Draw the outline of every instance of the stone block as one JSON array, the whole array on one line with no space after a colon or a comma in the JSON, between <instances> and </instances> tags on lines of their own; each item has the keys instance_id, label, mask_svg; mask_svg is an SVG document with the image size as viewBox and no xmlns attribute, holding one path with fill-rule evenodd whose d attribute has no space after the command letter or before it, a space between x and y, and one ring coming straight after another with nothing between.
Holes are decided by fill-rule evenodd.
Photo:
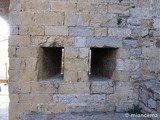
<instances>
[{"instance_id":1,"label":"stone block","mask_svg":"<svg viewBox=\"0 0 160 120\"><path fill-rule=\"evenodd\" d=\"M76 3L72 1L52 1L51 4L51 11L57 11L70 12L75 12L76 10Z\"/></svg>"},{"instance_id":2,"label":"stone block","mask_svg":"<svg viewBox=\"0 0 160 120\"><path fill-rule=\"evenodd\" d=\"M78 95L76 94L67 94L65 95L53 95L53 103L58 103L67 105L65 104L74 104L79 102Z\"/></svg>"},{"instance_id":3,"label":"stone block","mask_svg":"<svg viewBox=\"0 0 160 120\"><path fill-rule=\"evenodd\" d=\"M54 82L47 81L43 81L37 82L39 81L35 81L31 82L31 93L34 94L53 94L58 92L59 84Z\"/></svg>"},{"instance_id":4,"label":"stone block","mask_svg":"<svg viewBox=\"0 0 160 120\"><path fill-rule=\"evenodd\" d=\"M71 47L73 43L73 38L68 36L49 36L51 37L43 36L34 36L32 37L31 38L31 46L33 46L32 50L33 49L38 49L36 48L37 46L39 50L40 48L38 47Z\"/></svg>"},{"instance_id":5,"label":"stone block","mask_svg":"<svg viewBox=\"0 0 160 120\"><path fill-rule=\"evenodd\" d=\"M84 82L89 80L89 77L88 70L89 72L88 67L86 71L78 71L77 74L77 82Z\"/></svg>"},{"instance_id":6,"label":"stone block","mask_svg":"<svg viewBox=\"0 0 160 120\"><path fill-rule=\"evenodd\" d=\"M65 66L65 70L74 71L75 72L82 71L88 71L89 70L88 59L86 58L80 59L76 58L78 59L69 59L65 61L64 66ZM76 71L75 70L76 68Z\"/></svg>"},{"instance_id":7,"label":"stone block","mask_svg":"<svg viewBox=\"0 0 160 120\"><path fill-rule=\"evenodd\" d=\"M63 82L65 83L60 83L59 89L58 93L63 94L69 94L84 93L89 93L90 92L89 88L90 84L89 82Z\"/></svg>"},{"instance_id":8,"label":"stone block","mask_svg":"<svg viewBox=\"0 0 160 120\"><path fill-rule=\"evenodd\" d=\"M84 112L86 109L87 104L85 103L78 103L76 104L71 104L66 106L66 111L69 112Z\"/></svg>"},{"instance_id":9,"label":"stone block","mask_svg":"<svg viewBox=\"0 0 160 120\"><path fill-rule=\"evenodd\" d=\"M33 81L38 79L38 72L36 71L30 71L24 70L26 71L20 71L19 78L19 80L26 81Z\"/></svg>"},{"instance_id":10,"label":"stone block","mask_svg":"<svg viewBox=\"0 0 160 120\"><path fill-rule=\"evenodd\" d=\"M20 94L19 98L19 102L23 104L30 104L37 105L37 100L38 102L38 104L42 104L42 103L44 104L48 104L52 102L52 95L46 94Z\"/></svg>"},{"instance_id":11,"label":"stone block","mask_svg":"<svg viewBox=\"0 0 160 120\"><path fill-rule=\"evenodd\" d=\"M13 35L9 37L9 46L18 47L19 46L24 47L28 47L30 45L31 41L30 40L30 36L23 36Z\"/></svg>"},{"instance_id":12,"label":"stone block","mask_svg":"<svg viewBox=\"0 0 160 120\"><path fill-rule=\"evenodd\" d=\"M27 58L31 55L31 51L27 48L29 47L16 47L15 50L15 54L14 52L13 56L21 58Z\"/></svg>"},{"instance_id":13,"label":"stone block","mask_svg":"<svg viewBox=\"0 0 160 120\"><path fill-rule=\"evenodd\" d=\"M21 69L19 70L24 70L25 69L25 65L24 60L16 58L11 58L10 60L9 58L10 64L10 70Z\"/></svg>"},{"instance_id":14,"label":"stone block","mask_svg":"<svg viewBox=\"0 0 160 120\"><path fill-rule=\"evenodd\" d=\"M37 120L47 120L47 116L49 115L45 114L41 113L42 114L32 113L30 114L24 114L22 117L23 120L34 120L32 119Z\"/></svg>"},{"instance_id":15,"label":"stone block","mask_svg":"<svg viewBox=\"0 0 160 120\"><path fill-rule=\"evenodd\" d=\"M22 10L22 6L20 2L18 4L18 1L10 1L10 5L9 9L14 11L18 11Z\"/></svg>"},{"instance_id":16,"label":"stone block","mask_svg":"<svg viewBox=\"0 0 160 120\"><path fill-rule=\"evenodd\" d=\"M129 96L127 95L133 94L133 89L134 87L131 82L116 82L115 87L115 93L121 95L119 96L123 95L121 96L125 95L123 96ZM127 91L126 92L126 90L127 90Z\"/></svg>"},{"instance_id":17,"label":"stone block","mask_svg":"<svg viewBox=\"0 0 160 120\"><path fill-rule=\"evenodd\" d=\"M129 103L127 104L120 104L116 105L116 112L121 112L126 111L130 109L132 109L133 104Z\"/></svg>"},{"instance_id":18,"label":"stone block","mask_svg":"<svg viewBox=\"0 0 160 120\"><path fill-rule=\"evenodd\" d=\"M31 1L26 4L25 4L23 9L34 11L43 11L41 12L48 11L49 13L50 9L50 5L48 1L40 0L33 0L35 1ZM29 4L28 5L28 3L29 3ZM23 7L23 6L22 5L22 7Z\"/></svg>"},{"instance_id":19,"label":"stone block","mask_svg":"<svg viewBox=\"0 0 160 120\"><path fill-rule=\"evenodd\" d=\"M153 3L149 0L143 0L136 2L138 3L138 7L143 8L150 8L151 7L151 3Z\"/></svg>"},{"instance_id":20,"label":"stone block","mask_svg":"<svg viewBox=\"0 0 160 120\"><path fill-rule=\"evenodd\" d=\"M127 5L123 5L113 4L109 4L109 8L108 9L109 11L107 12L111 13L115 13L125 15L127 15L128 17L129 13L129 7L131 6Z\"/></svg>"},{"instance_id":21,"label":"stone block","mask_svg":"<svg viewBox=\"0 0 160 120\"><path fill-rule=\"evenodd\" d=\"M71 94L82 93L80 94L84 93L82 94L89 93L90 92L89 88L90 84L89 82L63 82L65 83L60 83L60 84L59 88L58 93L63 94Z\"/></svg>"},{"instance_id":22,"label":"stone block","mask_svg":"<svg viewBox=\"0 0 160 120\"><path fill-rule=\"evenodd\" d=\"M131 33L131 29L129 28L108 28L108 35L111 36L125 37L130 37Z\"/></svg>"},{"instance_id":23,"label":"stone block","mask_svg":"<svg viewBox=\"0 0 160 120\"><path fill-rule=\"evenodd\" d=\"M75 37L74 42L74 47L85 47L86 43L86 37Z\"/></svg>"},{"instance_id":24,"label":"stone block","mask_svg":"<svg viewBox=\"0 0 160 120\"><path fill-rule=\"evenodd\" d=\"M140 97L143 103L147 105L148 104L149 96L149 92L144 89L142 89L140 93L142 95Z\"/></svg>"},{"instance_id":25,"label":"stone block","mask_svg":"<svg viewBox=\"0 0 160 120\"><path fill-rule=\"evenodd\" d=\"M153 20L151 19L141 19L141 27L144 28L152 28L153 26Z\"/></svg>"},{"instance_id":26,"label":"stone block","mask_svg":"<svg viewBox=\"0 0 160 120\"><path fill-rule=\"evenodd\" d=\"M89 36L93 36L93 29L89 27L69 27L69 35L72 36L77 36L82 37Z\"/></svg>"},{"instance_id":27,"label":"stone block","mask_svg":"<svg viewBox=\"0 0 160 120\"><path fill-rule=\"evenodd\" d=\"M120 39L116 37L92 37L94 38L90 37L87 37L86 43L86 47L91 47L89 48L94 47L98 47L96 48L101 47L106 47L117 48L122 47L122 43L121 39Z\"/></svg>"},{"instance_id":28,"label":"stone block","mask_svg":"<svg viewBox=\"0 0 160 120\"><path fill-rule=\"evenodd\" d=\"M115 105L119 103L123 103L128 101L128 96L126 95L121 95L120 93L118 94L117 93L113 94L107 95L107 99L106 97L107 101L107 102L112 103L116 104Z\"/></svg>"},{"instance_id":29,"label":"stone block","mask_svg":"<svg viewBox=\"0 0 160 120\"><path fill-rule=\"evenodd\" d=\"M19 95L17 94L9 94L9 97L12 101L12 103L19 103Z\"/></svg>"},{"instance_id":30,"label":"stone block","mask_svg":"<svg viewBox=\"0 0 160 120\"><path fill-rule=\"evenodd\" d=\"M10 26L10 35L18 35L19 33L18 26Z\"/></svg>"},{"instance_id":31,"label":"stone block","mask_svg":"<svg viewBox=\"0 0 160 120\"><path fill-rule=\"evenodd\" d=\"M126 59L127 60L121 59L117 59L116 62L116 70L128 71L130 66L130 61Z\"/></svg>"},{"instance_id":32,"label":"stone block","mask_svg":"<svg viewBox=\"0 0 160 120\"><path fill-rule=\"evenodd\" d=\"M101 105L105 105L106 99L106 95L104 94L93 94L91 95L90 95L87 101L87 104L92 107L92 106Z\"/></svg>"},{"instance_id":33,"label":"stone block","mask_svg":"<svg viewBox=\"0 0 160 120\"><path fill-rule=\"evenodd\" d=\"M157 111L159 114L160 110L160 101L158 99L157 104Z\"/></svg>"},{"instance_id":34,"label":"stone block","mask_svg":"<svg viewBox=\"0 0 160 120\"><path fill-rule=\"evenodd\" d=\"M45 35L60 35L63 36L61 35L67 36L68 34L68 27L64 26L46 26L45 29Z\"/></svg>"},{"instance_id":35,"label":"stone block","mask_svg":"<svg viewBox=\"0 0 160 120\"><path fill-rule=\"evenodd\" d=\"M77 72L69 70L65 70L67 69L65 67L64 74L64 81L70 82L74 82L77 81ZM70 62L70 64L71 64L71 63Z\"/></svg>"},{"instance_id":36,"label":"stone block","mask_svg":"<svg viewBox=\"0 0 160 120\"><path fill-rule=\"evenodd\" d=\"M86 58L89 57L89 53L90 49L88 48L79 48L79 53L78 57L84 59L82 58Z\"/></svg>"},{"instance_id":37,"label":"stone block","mask_svg":"<svg viewBox=\"0 0 160 120\"><path fill-rule=\"evenodd\" d=\"M134 28L133 30L132 28L131 35L132 39L134 36L134 38L145 37L149 34L149 32L147 28Z\"/></svg>"},{"instance_id":38,"label":"stone block","mask_svg":"<svg viewBox=\"0 0 160 120\"><path fill-rule=\"evenodd\" d=\"M64 14L63 13L53 12L46 12L48 13L44 12L40 12L42 13L35 13L35 22L39 25L63 25L64 21Z\"/></svg>"},{"instance_id":39,"label":"stone block","mask_svg":"<svg viewBox=\"0 0 160 120\"><path fill-rule=\"evenodd\" d=\"M65 59L74 59L78 58L79 51L78 48L76 48L66 47L65 50L65 57L64 55ZM67 61L66 60L66 62L67 62Z\"/></svg>"},{"instance_id":40,"label":"stone block","mask_svg":"<svg viewBox=\"0 0 160 120\"><path fill-rule=\"evenodd\" d=\"M44 26L36 25L34 25L30 27L29 30L29 34L32 35L44 35L45 31L45 30ZM21 31L21 33L22 33L22 32Z\"/></svg>"},{"instance_id":41,"label":"stone block","mask_svg":"<svg viewBox=\"0 0 160 120\"><path fill-rule=\"evenodd\" d=\"M9 84L10 88L9 89L9 93L13 93L18 94L19 93L23 94L24 93L29 94L31 91L31 87L30 82L26 81L28 82L24 81L15 81L17 82L13 81L10 81Z\"/></svg>"},{"instance_id":42,"label":"stone block","mask_svg":"<svg viewBox=\"0 0 160 120\"><path fill-rule=\"evenodd\" d=\"M127 19L127 23L134 27L140 26L141 22L141 19L137 17L131 17Z\"/></svg>"},{"instance_id":43,"label":"stone block","mask_svg":"<svg viewBox=\"0 0 160 120\"><path fill-rule=\"evenodd\" d=\"M131 55L129 56L137 57L142 55L142 49L141 48L137 48L135 49L130 49L129 54Z\"/></svg>"},{"instance_id":44,"label":"stone block","mask_svg":"<svg viewBox=\"0 0 160 120\"><path fill-rule=\"evenodd\" d=\"M95 28L95 36L97 37L101 37L99 36L103 37L101 36L107 36L108 32L108 29L106 28L97 28L99 27Z\"/></svg>"},{"instance_id":45,"label":"stone block","mask_svg":"<svg viewBox=\"0 0 160 120\"><path fill-rule=\"evenodd\" d=\"M137 47L138 43L138 41L136 40L124 40L123 43L123 47L127 49L133 48Z\"/></svg>"},{"instance_id":46,"label":"stone block","mask_svg":"<svg viewBox=\"0 0 160 120\"><path fill-rule=\"evenodd\" d=\"M62 113L66 112L66 105L55 103L57 104L48 104L47 107L47 113L54 113L56 114L59 113L57 114Z\"/></svg>"},{"instance_id":47,"label":"stone block","mask_svg":"<svg viewBox=\"0 0 160 120\"><path fill-rule=\"evenodd\" d=\"M152 108L151 110L148 106L145 106L147 105L141 102L139 104L142 109L143 107L143 111L146 113L151 113L152 112Z\"/></svg>"},{"instance_id":48,"label":"stone block","mask_svg":"<svg viewBox=\"0 0 160 120\"><path fill-rule=\"evenodd\" d=\"M91 93L100 94L113 94L114 90L113 85L114 87L114 85L113 81L92 81L91 84Z\"/></svg>"},{"instance_id":49,"label":"stone block","mask_svg":"<svg viewBox=\"0 0 160 120\"><path fill-rule=\"evenodd\" d=\"M116 58L119 59L128 59L129 57L129 53L126 49L122 48L118 48L120 49L117 49L116 54Z\"/></svg>"},{"instance_id":50,"label":"stone block","mask_svg":"<svg viewBox=\"0 0 160 120\"><path fill-rule=\"evenodd\" d=\"M77 13L86 14L90 14L94 9L91 7L93 6L91 2L93 1L87 1L81 0L83 1L78 1L77 4L76 11Z\"/></svg>"},{"instance_id":51,"label":"stone block","mask_svg":"<svg viewBox=\"0 0 160 120\"><path fill-rule=\"evenodd\" d=\"M149 8L142 8L136 7L138 8L131 8L130 11L130 15L134 18L142 18L140 19L144 18L147 19L145 18L149 18L153 15L149 13L151 12ZM139 12L140 11L142 12Z\"/></svg>"},{"instance_id":52,"label":"stone block","mask_svg":"<svg viewBox=\"0 0 160 120\"><path fill-rule=\"evenodd\" d=\"M10 76L9 77L10 81L14 81L19 79L20 71L21 70L10 70L10 68L8 72Z\"/></svg>"},{"instance_id":53,"label":"stone block","mask_svg":"<svg viewBox=\"0 0 160 120\"><path fill-rule=\"evenodd\" d=\"M99 27L117 27L118 26L117 23L117 15L115 14L102 14L104 15L97 13L99 14L95 14L91 15L91 19L90 22L91 26L97 27L101 26Z\"/></svg>"},{"instance_id":54,"label":"stone block","mask_svg":"<svg viewBox=\"0 0 160 120\"><path fill-rule=\"evenodd\" d=\"M148 106L152 109L156 109L156 104L157 106L155 99L154 101L151 97L148 101Z\"/></svg>"},{"instance_id":55,"label":"stone block","mask_svg":"<svg viewBox=\"0 0 160 120\"><path fill-rule=\"evenodd\" d=\"M156 28L160 28L160 21L159 23L160 19L156 18L157 19L153 19L153 27Z\"/></svg>"},{"instance_id":56,"label":"stone block","mask_svg":"<svg viewBox=\"0 0 160 120\"><path fill-rule=\"evenodd\" d=\"M22 35L29 35L30 33L30 32L29 28L30 30L29 26L19 26L19 34Z\"/></svg>"},{"instance_id":57,"label":"stone block","mask_svg":"<svg viewBox=\"0 0 160 120\"><path fill-rule=\"evenodd\" d=\"M66 13L65 16L65 26L89 26L90 21L91 19L89 15L85 13L84 14L82 13Z\"/></svg>"},{"instance_id":58,"label":"stone block","mask_svg":"<svg viewBox=\"0 0 160 120\"><path fill-rule=\"evenodd\" d=\"M138 69L138 71L134 71L130 73L130 77L135 80L140 80L141 78L141 73L139 71Z\"/></svg>"},{"instance_id":59,"label":"stone block","mask_svg":"<svg viewBox=\"0 0 160 120\"><path fill-rule=\"evenodd\" d=\"M33 21L34 14L30 12L17 12L14 11L10 12L10 19L9 20L11 25L27 25L25 26L29 25L33 25L34 22Z\"/></svg>"},{"instance_id":60,"label":"stone block","mask_svg":"<svg viewBox=\"0 0 160 120\"><path fill-rule=\"evenodd\" d=\"M128 72L124 71L119 70L121 71L117 70L113 72L111 79L118 81L129 81L130 77Z\"/></svg>"}]
</instances>

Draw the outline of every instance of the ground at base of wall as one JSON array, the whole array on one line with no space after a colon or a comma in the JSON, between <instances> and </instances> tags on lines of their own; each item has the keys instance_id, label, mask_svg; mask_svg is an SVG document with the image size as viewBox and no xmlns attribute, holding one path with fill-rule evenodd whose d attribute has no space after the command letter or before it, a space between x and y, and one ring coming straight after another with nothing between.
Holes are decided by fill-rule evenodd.
<instances>
[{"instance_id":1,"label":"ground at base of wall","mask_svg":"<svg viewBox=\"0 0 160 120\"><path fill-rule=\"evenodd\" d=\"M0 89L1 87L0 96L0 120L8 120L8 108L9 104L8 89L8 85L5 83L0 83Z\"/></svg>"},{"instance_id":2,"label":"ground at base of wall","mask_svg":"<svg viewBox=\"0 0 160 120\"><path fill-rule=\"evenodd\" d=\"M48 114L36 113L30 113L32 114L27 114L23 115L23 120L146 120L142 118L132 118L128 116L130 114L124 113L76 113L64 114L52 115L50 114L46 115Z\"/></svg>"}]
</instances>

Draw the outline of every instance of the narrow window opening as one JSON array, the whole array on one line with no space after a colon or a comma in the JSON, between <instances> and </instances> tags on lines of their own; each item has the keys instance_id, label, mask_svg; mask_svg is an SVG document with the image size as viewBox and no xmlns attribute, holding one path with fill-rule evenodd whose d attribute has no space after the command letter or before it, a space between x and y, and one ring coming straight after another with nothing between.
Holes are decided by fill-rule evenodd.
<instances>
[{"instance_id":1,"label":"narrow window opening","mask_svg":"<svg viewBox=\"0 0 160 120\"><path fill-rule=\"evenodd\" d=\"M89 74L91 79L98 78L102 79L106 78L107 79L111 79L114 69L115 71L116 61L116 49L114 48L92 48L90 49L89 64L90 68L89 70Z\"/></svg>"},{"instance_id":2,"label":"narrow window opening","mask_svg":"<svg viewBox=\"0 0 160 120\"><path fill-rule=\"evenodd\" d=\"M49 47L43 47L43 52L42 67L42 79L48 79L55 78L53 79L63 78L64 68L64 48L57 47L53 48Z\"/></svg>"}]
</instances>

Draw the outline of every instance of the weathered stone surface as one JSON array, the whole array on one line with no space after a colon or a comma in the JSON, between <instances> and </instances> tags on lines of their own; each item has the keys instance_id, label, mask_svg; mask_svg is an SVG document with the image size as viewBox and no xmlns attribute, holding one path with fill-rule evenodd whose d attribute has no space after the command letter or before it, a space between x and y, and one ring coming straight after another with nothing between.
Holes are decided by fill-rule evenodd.
<instances>
[{"instance_id":1,"label":"weathered stone surface","mask_svg":"<svg viewBox=\"0 0 160 120\"><path fill-rule=\"evenodd\" d=\"M113 81L92 81L91 86L91 93L95 93L100 94L104 93L105 94L112 94L114 91L114 87L113 89L114 84Z\"/></svg>"},{"instance_id":2,"label":"weathered stone surface","mask_svg":"<svg viewBox=\"0 0 160 120\"><path fill-rule=\"evenodd\" d=\"M48 81L43 81L37 82L33 81L35 82L31 82L31 93L36 94L49 94L53 93L53 94L58 92L59 84L57 83L52 82Z\"/></svg>"},{"instance_id":3,"label":"weathered stone surface","mask_svg":"<svg viewBox=\"0 0 160 120\"><path fill-rule=\"evenodd\" d=\"M63 25L64 21L64 14L62 13L50 12L44 13L46 12L42 12L40 13L36 13L35 16L35 20L37 24L42 25Z\"/></svg>"},{"instance_id":4,"label":"weathered stone surface","mask_svg":"<svg viewBox=\"0 0 160 120\"><path fill-rule=\"evenodd\" d=\"M93 32L92 28L86 27L69 27L69 35L72 36L81 36L79 37L83 36L81 37L86 36L93 36Z\"/></svg>"},{"instance_id":5,"label":"weathered stone surface","mask_svg":"<svg viewBox=\"0 0 160 120\"><path fill-rule=\"evenodd\" d=\"M156 109L156 101L152 99L149 99L148 102L148 106L153 109Z\"/></svg>"},{"instance_id":6,"label":"weathered stone surface","mask_svg":"<svg viewBox=\"0 0 160 120\"><path fill-rule=\"evenodd\" d=\"M75 40L75 47L98 47L96 48L104 47L108 47L115 48L122 47L122 43L121 39L120 39L116 37L76 37Z\"/></svg>"},{"instance_id":7,"label":"weathered stone surface","mask_svg":"<svg viewBox=\"0 0 160 120\"><path fill-rule=\"evenodd\" d=\"M88 26L90 22L91 19L89 15L85 13L68 13L66 14L65 15L65 25L68 26Z\"/></svg>"},{"instance_id":8,"label":"weathered stone surface","mask_svg":"<svg viewBox=\"0 0 160 120\"><path fill-rule=\"evenodd\" d=\"M129 28L109 28L108 31L108 35L111 36L125 37L130 37L131 33L131 29Z\"/></svg>"},{"instance_id":9,"label":"weathered stone surface","mask_svg":"<svg viewBox=\"0 0 160 120\"><path fill-rule=\"evenodd\" d=\"M86 44L87 47L100 47L98 48L102 47L106 47L117 48L122 47L122 43L121 39L120 39L116 37L95 37L93 38L87 37Z\"/></svg>"},{"instance_id":10,"label":"weathered stone surface","mask_svg":"<svg viewBox=\"0 0 160 120\"><path fill-rule=\"evenodd\" d=\"M129 6L127 5L111 5L113 4L109 5L109 9L108 7L109 11L109 13L114 13L126 15L129 15Z\"/></svg>"},{"instance_id":11,"label":"weathered stone surface","mask_svg":"<svg viewBox=\"0 0 160 120\"><path fill-rule=\"evenodd\" d=\"M51 4L51 10L54 11L59 11L70 12L74 12L76 9L76 3L71 1L52 1Z\"/></svg>"},{"instance_id":12,"label":"weathered stone surface","mask_svg":"<svg viewBox=\"0 0 160 120\"><path fill-rule=\"evenodd\" d=\"M6 19L9 11L9 22L11 29L9 41L9 55L10 59L9 78L9 88L11 104L10 105L10 120L21 120L24 113L36 112L42 115L33 117L32 115L25 119L53 119L81 119L91 119L96 120L101 118L93 115L85 117L80 115L72 116L64 113L77 112L105 112L109 111L124 112L131 108L133 104L138 104L142 107L144 112L153 113L159 112L159 102L160 98L159 85L158 81L160 77L159 73L160 67L159 63L160 59L159 41L160 33L160 13L158 0L82 0L36 0L32 1L24 0L10 0L10 9L8 9L9 3L4 6L0 0L0 15ZM102 113L102 119L110 119L103 115ZM151 80L148 84L143 82ZM66 116L60 115L63 112ZM48 115L45 114L53 114L56 116ZM53 70L55 68L59 69L57 71Z\"/></svg>"},{"instance_id":13,"label":"weathered stone surface","mask_svg":"<svg viewBox=\"0 0 160 120\"><path fill-rule=\"evenodd\" d=\"M106 14L102 15L98 13L99 14L95 14L91 16L91 20L90 21L92 26L98 27L96 26L109 27L113 27L117 26L117 15L115 14Z\"/></svg>"},{"instance_id":14,"label":"weathered stone surface","mask_svg":"<svg viewBox=\"0 0 160 120\"><path fill-rule=\"evenodd\" d=\"M119 81L128 81L130 78L129 73L125 71L123 71L119 70L121 71L117 70L115 72L114 70L112 77L110 77L114 80Z\"/></svg>"},{"instance_id":15,"label":"weathered stone surface","mask_svg":"<svg viewBox=\"0 0 160 120\"><path fill-rule=\"evenodd\" d=\"M46 26L45 29L45 34L48 35L62 35L67 36L68 34L68 27L64 26Z\"/></svg>"},{"instance_id":16,"label":"weathered stone surface","mask_svg":"<svg viewBox=\"0 0 160 120\"><path fill-rule=\"evenodd\" d=\"M79 82L71 83L73 82L67 83L68 82L64 83L60 83L58 91L58 93L63 94L71 94L82 93L80 94L84 93L82 94L89 93L90 92L89 88L90 84L89 82Z\"/></svg>"}]
</instances>

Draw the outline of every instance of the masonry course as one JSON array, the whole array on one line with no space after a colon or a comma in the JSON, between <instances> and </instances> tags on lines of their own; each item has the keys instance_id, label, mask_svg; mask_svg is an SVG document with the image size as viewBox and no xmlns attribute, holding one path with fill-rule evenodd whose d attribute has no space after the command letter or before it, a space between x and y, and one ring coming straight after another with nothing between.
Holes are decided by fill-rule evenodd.
<instances>
[{"instance_id":1,"label":"masonry course","mask_svg":"<svg viewBox=\"0 0 160 120\"><path fill-rule=\"evenodd\" d=\"M67 119L76 119L71 113L78 112L77 118L82 119L82 116L78 113L89 112L125 112L133 107L133 103L143 108L143 113L156 113L160 112L159 91L157 88L158 81L160 77L159 72L160 68L159 63L159 41L160 37L159 10L159 0L81 0L36 0L32 1L22 0L11 0L6 4L10 7L8 8L1 5L6 3L0 4L0 15L4 18L9 20L11 30L9 40L9 59L10 57L9 80L10 105L9 116L9 120L32 120L33 118L46 120L49 116L54 114L55 119L62 119L64 114ZM60 66L60 62L64 64L64 68L63 75L56 71L57 66ZM98 115L87 117L87 114L85 119L96 119ZM64 61L60 58L64 55ZM152 82L154 87L149 86ZM146 81L152 81L147 84ZM60 52L63 48L64 52Z\"/></svg>"}]
</instances>

